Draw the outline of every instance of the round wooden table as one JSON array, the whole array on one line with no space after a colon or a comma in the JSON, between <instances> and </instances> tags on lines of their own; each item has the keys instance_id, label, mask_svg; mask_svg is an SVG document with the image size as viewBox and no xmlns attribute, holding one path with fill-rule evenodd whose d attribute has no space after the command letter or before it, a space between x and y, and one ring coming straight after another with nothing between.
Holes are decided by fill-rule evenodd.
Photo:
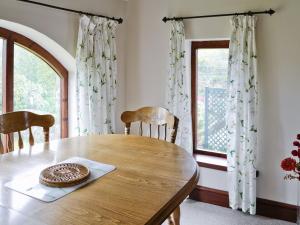
<instances>
[{"instance_id":1,"label":"round wooden table","mask_svg":"<svg viewBox=\"0 0 300 225\"><path fill-rule=\"evenodd\" d=\"M161 224L180 203L187 197L197 184L199 177L198 167L192 156L180 147L167 142L145 137L118 135L107 135L103 136L94 136L70 138L37 145L29 149L25 149L0 156L0 224L28 224L32 225L39 224L65 225L70 224L82 225L103 224L107 225L126 224L132 225L151 224ZM82 188L52 203L45 203L4 187L5 183L12 180L16 176L30 170L39 169L44 166L60 162L74 156L78 156L103 163L115 165L117 169Z\"/></svg>"}]
</instances>

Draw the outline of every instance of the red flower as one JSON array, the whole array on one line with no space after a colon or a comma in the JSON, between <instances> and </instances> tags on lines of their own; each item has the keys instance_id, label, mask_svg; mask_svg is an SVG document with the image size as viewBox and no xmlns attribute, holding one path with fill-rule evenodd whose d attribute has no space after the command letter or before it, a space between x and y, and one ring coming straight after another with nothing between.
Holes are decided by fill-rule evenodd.
<instances>
[{"instance_id":1,"label":"red flower","mask_svg":"<svg viewBox=\"0 0 300 225\"><path fill-rule=\"evenodd\" d=\"M282 159L281 165L282 169L286 171L291 171L295 170L296 166L296 160L292 158L287 158L283 160Z\"/></svg>"},{"instance_id":2,"label":"red flower","mask_svg":"<svg viewBox=\"0 0 300 225\"><path fill-rule=\"evenodd\" d=\"M297 157L300 152L300 151L296 150L293 150L291 153L292 155Z\"/></svg>"},{"instance_id":3,"label":"red flower","mask_svg":"<svg viewBox=\"0 0 300 225\"><path fill-rule=\"evenodd\" d=\"M300 149L298 149L298 156L300 159Z\"/></svg>"},{"instance_id":4,"label":"red flower","mask_svg":"<svg viewBox=\"0 0 300 225\"><path fill-rule=\"evenodd\" d=\"M297 139L300 140L300 134L297 134Z\"/></svg>"},{"instance_id":5,"label":"red flower","mask_svg":"<svg viewBox=\"0 0 300 225\"><path fill-rule=\"evenodd\" d=\"M298 141L294 141L293 144L295 146L296 146L300 147L300 143Z\"/></svg>"}]
</instances>

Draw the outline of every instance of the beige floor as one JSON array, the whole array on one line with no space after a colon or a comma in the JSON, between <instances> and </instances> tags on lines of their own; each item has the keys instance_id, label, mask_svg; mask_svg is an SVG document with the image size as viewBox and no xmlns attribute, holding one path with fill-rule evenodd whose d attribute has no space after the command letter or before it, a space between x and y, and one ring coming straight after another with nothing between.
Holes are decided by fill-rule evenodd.
<instances>
[{"instance_id":1,"label":"beige floor","mask_svg":"<svg viewBox=\"0 0 300 225\"><path fill-rule=\"evenodd\" d=\"M234 211L230 209L212 205L198 202L190 200L186 200L181 206L181 225L294 225L296 224L283 221L257 216L252 216L246 215L239 211Z\"/></svg>"}]
</instances>

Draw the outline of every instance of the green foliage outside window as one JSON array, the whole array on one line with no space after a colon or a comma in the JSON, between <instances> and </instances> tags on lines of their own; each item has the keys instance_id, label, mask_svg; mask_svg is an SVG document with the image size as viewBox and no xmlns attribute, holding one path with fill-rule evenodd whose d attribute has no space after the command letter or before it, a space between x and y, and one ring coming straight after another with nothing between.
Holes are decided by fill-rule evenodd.
<instances>
[{"instance_id":1,"label":"green foliage outside window","mask_svg":"<svg viewBox=\"0 0 300 225\"><path fill-rule=\"evenodd\" d=\"M40 114L51 114L55 117L56 123L50 130L50 138L54 139L60 137L60 79L57 73L44 61L33 53L22 47L15 44L14 49L14 111L26 110ZM43 142L43 132L41 130L35 132L34 136L38 135L37 142Z\"/></svg>"}]
</instances>

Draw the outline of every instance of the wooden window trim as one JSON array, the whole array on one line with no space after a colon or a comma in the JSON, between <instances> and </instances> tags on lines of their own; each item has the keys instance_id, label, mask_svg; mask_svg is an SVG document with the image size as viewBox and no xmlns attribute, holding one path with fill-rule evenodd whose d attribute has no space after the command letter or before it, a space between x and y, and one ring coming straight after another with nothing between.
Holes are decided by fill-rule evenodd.
<instances>
[{"instance_id":1,"label":"wooden window trim","mask_svg":"<svg viewBox=\"0 0 300 225\"><path fill-rule=\"evenodd\" d=\"M196 65L197 61L197 51L198 49L219 48L229 48L229 45L230 41L228 40L219 40L217 41L194 41L192 42L191 51L191 82L192 86L191 90L192 102L192 119L193 141L193 148L194 154L206 155L214 157L227 158L226 154L215 152L208 151L203 149L197 149L197 129L196 125L197 113L196 97L197 93L197 69Z\"/></svg>"},{"instance_id":2,"label":"wooden window trim","mask_svg":"<svg viewBox=\"0 0 300 225\"><path fill-rule=\"evenodd\" d=\"M199 167L206 168L223 171L227 172L227 159L225 158L213 156L211 156L204 154L194 153L193 156L197 163L198 163Z\"/></svg>"},{"instance_id":3,"label":"wooden window trim","mask_svg":"<svg viewBox=\"0 0 300 225\"><path fill-rule=\"evenodd\" d=\"M20 45L34 54L45 61L52 69L54 69L61 79L61 94L60 98L61 110L61 138L65 138L68 137L68 71L56 58L40 45L28 38L18 33L0 27L0 37L3 38L6 43L6 48L3 52L3 58L5 62L5 66L3 66L4 71L3 72L3 113L9 112L13 111L13 95L14 73L13 75L14 67L14 42Z\"/></svg>"}]
</instances>

